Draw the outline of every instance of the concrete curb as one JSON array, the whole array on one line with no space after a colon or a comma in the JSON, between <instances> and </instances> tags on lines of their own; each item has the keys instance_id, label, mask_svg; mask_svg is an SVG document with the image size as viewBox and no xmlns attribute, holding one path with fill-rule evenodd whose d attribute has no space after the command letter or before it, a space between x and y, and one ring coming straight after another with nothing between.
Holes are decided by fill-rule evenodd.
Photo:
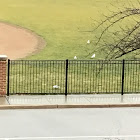
<instances>
[{"instance_id":1,"label":"concrete curb","mask_svg":"<svg viewBox=\"0 0 140 140\"><path fill-rule=\"evenodd\" d=\"M58 108L116 108L119 107L117 108L122 107L140 107L140 104L92 104L90 105L58 105Z\"/></svg>"},{"instance_id":2,"label":"concrete curb","mask_svg":"<svg viewBox=\"0 0 140 140\"><path fill-rule=\"evenodd\" d=\"M13 109L53 109L57 108L57 105L0 105L0 110Z\"/></svg>"},{"instance_id":3,"label":"concrete curb","mask_svg":"<svg viewBox=\"0 0 140 140\"><path fill-rule=\"evenodd\" d=\"M58 109L73 108L113 108L128 107L140 107L140 104L93 104L89 105L0 105L0 110L15 109Z\"/></svg>"}]
</instances>

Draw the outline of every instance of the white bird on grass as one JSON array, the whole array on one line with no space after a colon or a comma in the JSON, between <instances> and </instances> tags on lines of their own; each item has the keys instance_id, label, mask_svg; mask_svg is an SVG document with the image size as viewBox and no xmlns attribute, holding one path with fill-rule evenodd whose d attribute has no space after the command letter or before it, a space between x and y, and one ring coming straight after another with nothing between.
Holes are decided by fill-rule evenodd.
<instances>
[{"instance_id":1,"label":"white bird on grass","mask_svg":"<svg viewBox=\"0 0 140 140\"><path fill-rule=\"evenodd\" d=\"M77 59L77 56L74 56L74 59Z\"/></svg>"},{"instance_id":2,"label":"white bird on grass","mask_svg":"<svg viewBox=\"0 0 140 140\"><path fill-rule=\"evenodd\" d=\"M95 54L94 53L91 57L91 58L95 58Z\"/></svg>"},{"instance_id":3,"label":"white bird on grass","mask_svg":"<svg viewBox=\"0 0 140 140\"><path fill-rule=\"evenodd\" d=\"M87 44L90 44L90 40L89 41L88 39Z\"/></svg>"},{"instance_id":4,"label":"white bird on grass","mask_svg":"<svg viewBox=\"0 0 140 140\"><path fill-rule=\"evenodd\" d=\"M60 86L56 85L54 85L53 88L56 89L60 88Z\"/></svg>"}]
</instances>

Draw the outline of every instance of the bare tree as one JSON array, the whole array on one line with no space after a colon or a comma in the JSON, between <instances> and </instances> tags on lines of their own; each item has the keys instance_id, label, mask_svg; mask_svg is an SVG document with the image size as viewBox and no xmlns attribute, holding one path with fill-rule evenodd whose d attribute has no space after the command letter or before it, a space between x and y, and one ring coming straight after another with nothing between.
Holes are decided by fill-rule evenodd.
<instances>
[{"instance_id":1,"label":"bare tree","mask_svg":"<svg viewBox=\"0 0 140 140\"><path fill-rule=\"evenodd\" d=\"M134 53L135 51L135 55L139 54L138 52L140 49L140 8L134 8L136 7L131 4L131 8L124 8L123 6L123 10L120 10L116 12L112 11L110 16L103 15L105 16L105 19L99 23L98 24L94 30L89 32L100 32L100 34L96 35L96 41L95 45L98 46L99 50L103 50L106 54L106 58L104 59L115 59L120 58L125 55L133 52ZM90 54L94 52L90 52Z\"/></svg>"}]
</instances>

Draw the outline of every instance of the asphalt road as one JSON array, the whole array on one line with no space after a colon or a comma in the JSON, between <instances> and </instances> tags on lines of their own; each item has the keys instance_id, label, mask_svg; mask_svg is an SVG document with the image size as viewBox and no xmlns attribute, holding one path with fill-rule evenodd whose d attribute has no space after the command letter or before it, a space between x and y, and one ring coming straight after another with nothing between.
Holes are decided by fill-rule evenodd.
<instances>
[{"instance_id":1,"label":"asphalt road","mask_svg":"<svg viewBox=\"0 0 140 140\"><path fill-rule=\"evenodd\" d=\"M43 110L45 109L39 110L0 110L0 140L38 140L58 139L63 140L73 139L76 140L133 140L140 140L140 108L101 108L99 109L95 108L93 109L49 109Z\"/></svg>"}]
</instances>

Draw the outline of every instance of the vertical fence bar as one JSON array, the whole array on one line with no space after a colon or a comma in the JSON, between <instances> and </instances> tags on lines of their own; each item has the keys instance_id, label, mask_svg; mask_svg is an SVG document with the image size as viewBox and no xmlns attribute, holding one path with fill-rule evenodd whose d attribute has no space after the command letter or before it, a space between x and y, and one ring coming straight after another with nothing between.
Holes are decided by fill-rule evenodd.
<instances>
[{"instance_id":1,"label":"vertical fence bar","mask_svg":"<svg viewBox=\"0 0 140 140\"><path fill-rule=\"evenodd\" d=\"M124 70L125 60L123 58L122 65L122 84L121 95L125 94L124 93Z\"/></svg>"},{"instance_id":2,"label":"vertical fence bar","mask_svg":"<svg viewBox=\"0 0 140 140\"><path fill-rule=\"evenodd\" d=\"M8 59L8 63L7 72L7 96L9 96L9 88L10 76L10 59Z\"/></svg>"},{"instance_id":3,"label":"vertical fence bar","mask_svg":"<svg viewBox=\"0 0 140 140\"><path fill-rule=\"evenodd\" d=\"M66 73L65 78L65 96L67 96L67 92L68 80L68 59L66 59L66 71L65 75Z\"/></svg>"}]
</instances>

